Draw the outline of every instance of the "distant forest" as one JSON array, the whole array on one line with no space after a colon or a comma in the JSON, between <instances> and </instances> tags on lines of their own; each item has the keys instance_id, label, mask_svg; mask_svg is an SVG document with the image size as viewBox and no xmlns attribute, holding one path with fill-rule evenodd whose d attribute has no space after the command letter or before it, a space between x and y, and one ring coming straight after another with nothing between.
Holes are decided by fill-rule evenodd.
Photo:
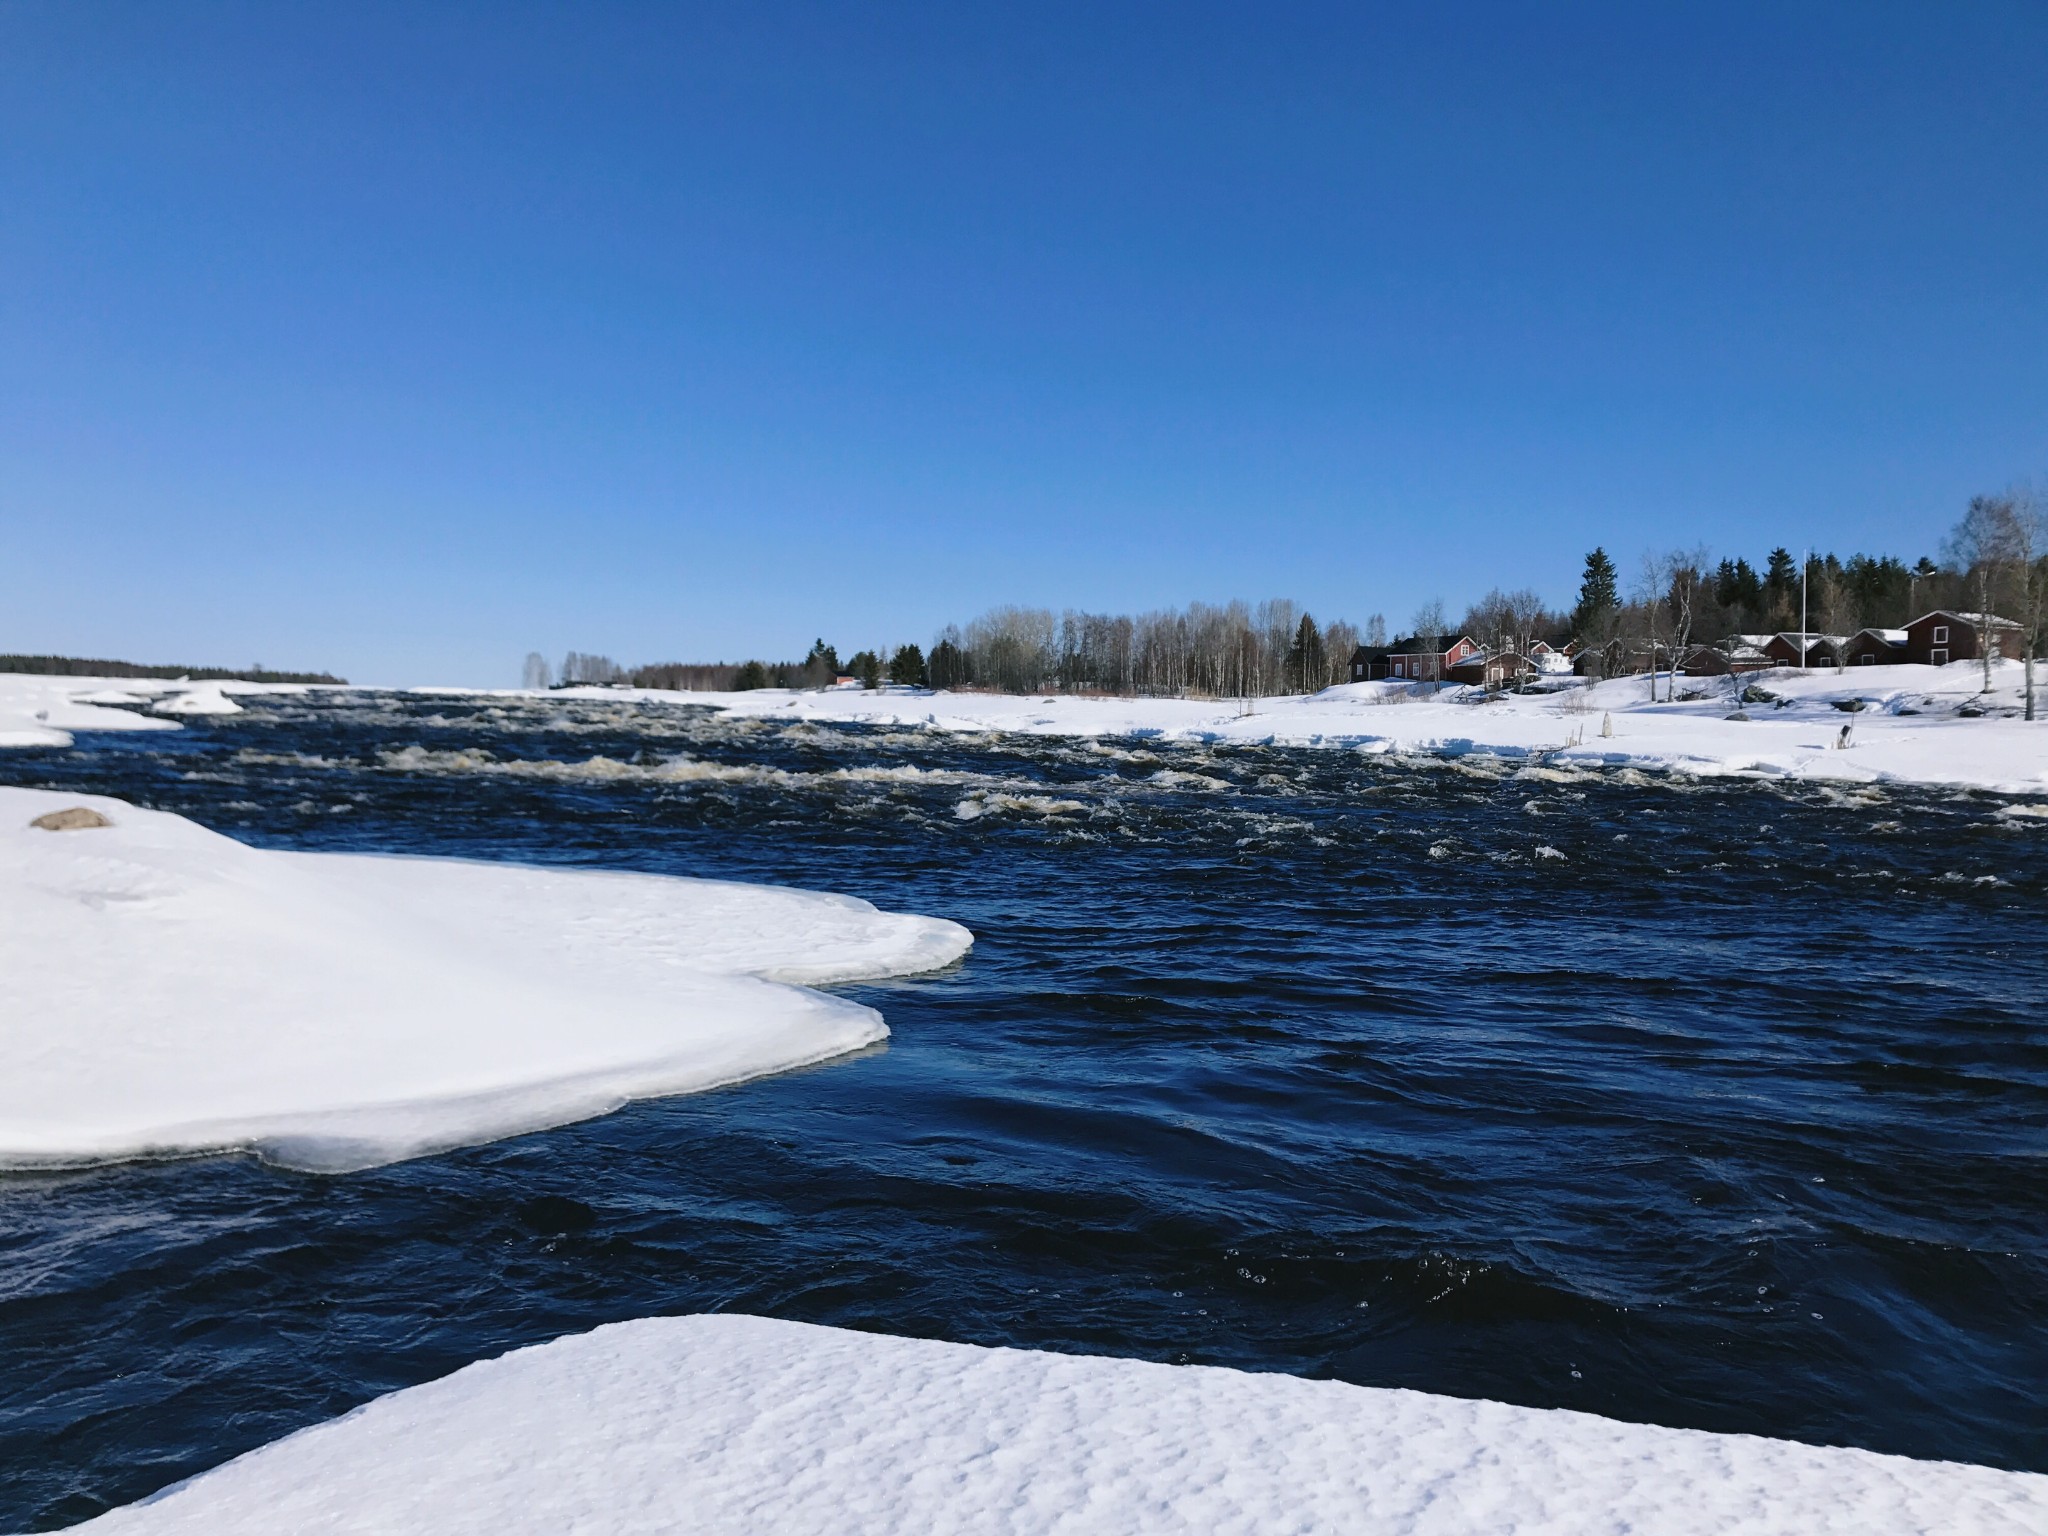
<instances>
[{"instance_id":1,"label":"distant forest","mask_svg":"<svg viewBox=\"0 0 2048 1536\"><path fill-rule=\"evenodd\" d=\"M1587 554L1575 603L1562 609L1531 589L1489 591L1454 620L1440 598L1421 602L1404 628L1392 630L1385 615L1320 621L1293 600L1234 601L1124 615L1005 606L942 629L928 651L915 644L864 649L845 660L820 638L802 662L668 663L626 668L602 656L571 652L557 671L536 653L526 660L527 687L615 683L712 691L823 686L839 676L950 689L1221 697L1310 692L1348 679L1348 662L1357 647L1440 650L1461 635L1495 651L1523 654L1538 640L1589 652L1593 669L1616 674L1696 645L1801 628L1802 574L1807 632L1846 637L1865 627L1897 628L1930 609L2002 613L2020 623L2035 655L2048 635L2048 519L2032 494L2019 490L1974 499L1943 545L1943 559L1822 553L1801 558L1781 546L1755 565L1745 557L1715 558L1703 547L1647 555L1627 574L1599 547Z\"/></svg>"},{"instance_id":2,"label":"distant forest","mask_svg":"<svg viewBox=\"0 0 2048 1536\"><path fill-rule=\"evenodd\" d=\"M257 666L242 669L172 665L146 665L116 660L66 657L50 655L0 655L0 672L118 678L150 678L204 680L234 680L267 683L345 684L346 680L325 672L276 671Z\"/></svg>"}]
</instances>

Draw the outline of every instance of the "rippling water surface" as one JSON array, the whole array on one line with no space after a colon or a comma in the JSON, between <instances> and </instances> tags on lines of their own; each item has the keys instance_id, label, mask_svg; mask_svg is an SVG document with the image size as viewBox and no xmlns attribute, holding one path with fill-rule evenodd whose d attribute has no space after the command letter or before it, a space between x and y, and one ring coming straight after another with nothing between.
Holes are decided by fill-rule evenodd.
<instances>
[{"instance_id":1,"label":"rippling water surface","mask_svg":"<svg viewBox=\"0 0 2048 1536\"><path fill-rule=\"evenodd\" d=\"M174 735L82 737L75 750L0 753L0 779L123 795L268 846L448 854L801 884L966 922L979 943L950 974L845 990L886 1013L891 1043L858 1058L442 1157L330 1179L224 1158L0 1179L0 1528L49 1528L126 1501L377 1395L515 1346L645 1313L732 1309L895 1333L1266 1369L2044 1470L2048 1465L2048 807L1960 793L1645 779L1476 760L1408 762L1333 751L1040 741L744 722L671 706L348 695L275 700Z\"/></svg>"}]
</instances>

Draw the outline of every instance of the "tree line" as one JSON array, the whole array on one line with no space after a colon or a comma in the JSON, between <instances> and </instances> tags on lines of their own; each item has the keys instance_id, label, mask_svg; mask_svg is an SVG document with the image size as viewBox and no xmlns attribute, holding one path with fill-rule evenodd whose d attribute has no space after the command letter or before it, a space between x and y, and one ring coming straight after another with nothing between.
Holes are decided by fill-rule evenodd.
<instances>
[{"instance_id":1,"label":"tree line","mask_svg":"<svg viewBox=\"0 0 2048 1536\"><path fill-rule=\"evenodd\" d=\"M570 650L556 667L540 652L529 652L522 668L522 687L535 690L581 686L623 686L680 691L732 691L773 687L800 689L825 686L844 673L836 649L819 638L803 661L766 663L761 661L700 663L664 662L624 667L607 655ZM856 675L864 656L854 657Z\"/></svg>"},{"instance_id":2,"label":"tree line","mask_svg":"<svg viewBox=\"0 0 2048 1536\"><path fill-rule=\"evenodd\" d=\"M179 665L147 665L116 660L45 655L0 654L0 672L89 677L185 679L196 681L225 680L264 683L345 684L346 680L327 672L280 671L264 668L260 663L247 668L194 667Z\"/></svg>"},{"instance_id":3,"label":"tree line","mask_svg":"<svg viewBox=\"0 0 2048 1536\"><path fill-rule=\"evenodd\" d=\"M1587 554L1575 605L1556 609L1533 589L1490 590L1453 623L1441 598L1420 603L1405 634L1390 637L1385 615L1321 622L1291 598L1203 603L1130 614L1004 606L940 630L928 652L916 644L864 649L845 660L820 638L802 662L666 663L626 669L606 657L570 652L557 673L536 653L527 658L526 686L608 683L718 691L821 686L848 675L870 688L887 682L944 689L1162 696L1255 697L1314 691L1348 679L1352 652L1396 646L1439 655L1463 635L1493 651L1527 656L1538 641L1584 652L1588 669L1603 675L1667 669L1694 646L1801 629L1816 635L1849 636L1866 627L1893 629L1934 608L2012 618L2024 629L2030 711L2034 662L2048 619L2048 513L2028 490L1975 497L1943 545L1943 560L1772 550L1756 565L1744 556L1713 557L1704 546L1645 554L1626 576L1602 547Z\"/></svg>"},{"instance_id":4,"label":"tree line","mask_svg":"<svg viewBox=\"0 0 2048 1536\"><path fill-rule=\"evenodd\" d=\"M963 625L948 625L938 636L929 658L932 686L978 687L1010 692L1058 691L1126 695L1256 696L1314 691L1344 679L1350 654L1367 634L1384 635L1384 620L1376 615L1363 631L1342 618L1322 624L1292 599L1274 598L1259 602L1197 603L1131 615L1006 606L992 610Z\"/></svg>"},{"instance_id":5,"label":"tree line","mask_svg":"<svg viewBox=\"0 0 2048 1536\"><path fill-rule=\"evenodd\" d=\"M1798 631L1817 636L1849 637L1866 628L1895 629L1936 608L1972 615L1990 687L1989 617L2008 618L2020 626L2028 672L2026 688L2031 708L2034 659L2048 632L2048 510L2029 490L1974 496L1943 544L1942 562L1924 555L1910 565L1896 556L1807 552L1798 557L1782 546L1771 551L1758 569L1744 557L1713 559L1704 547L1645 554L1625 592L1620 571L1602 548L1587 554L1577 602L1559 632L1585 649L1602 675L1655 668L1658 658L1681 658L1696 644Z\"/></svg>"}]
</instances>

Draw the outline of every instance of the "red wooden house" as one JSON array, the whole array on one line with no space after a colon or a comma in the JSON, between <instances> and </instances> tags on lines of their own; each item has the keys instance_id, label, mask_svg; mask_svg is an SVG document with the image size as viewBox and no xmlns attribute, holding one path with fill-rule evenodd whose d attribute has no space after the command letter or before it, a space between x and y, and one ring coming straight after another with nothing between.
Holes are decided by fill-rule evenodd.
<instances>
[{"instance_id":1,"label":"red wooden house","mask_svg":"<svg viewBox=\"0 0 2048 1536\"><path fill-rule=\"evenodd\" d=\"M1390 646L1378 648L1359 646L1351 656L1349 672L1351 682L1382 679L1447 681L1452 668L1481 653L1481 649L1471 638L1462 636L1448 642L1442 650L1431 650L1421 637L1398 639Z\"/></svg>"},{"instance_id":2,"label":"red wooden house","mask_svg":"<svg viewBox=\"0 0 2048 1536\"><path fill-rule=\"evenodd\" d=\"M2022 628L2017 622L2000 616L1937 610L1911 621L1905 628L1905 659L1929 665L1942 665L1952 661L1980 659L1979 634L1984 631L1993 657L2018 658L2024 655Z\"/></svg>"}]
</instances>

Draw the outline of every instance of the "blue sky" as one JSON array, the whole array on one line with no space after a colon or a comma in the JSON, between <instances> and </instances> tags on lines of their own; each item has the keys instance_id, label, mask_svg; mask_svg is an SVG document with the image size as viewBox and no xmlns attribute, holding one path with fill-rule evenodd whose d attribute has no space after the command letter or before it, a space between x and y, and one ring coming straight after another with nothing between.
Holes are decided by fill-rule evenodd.
<instances>
[{"instance_id":1,"label":"blue sky","mask_svg":"<svg viewBox=\"0 0 2048 1536\"><path fill-rule=\"evenodd\" d=\"M624 661L798 655L821 632L844 650L913 639L998 601L1129 610L1207 597L1293 595L1320 615L1409 617L1421 600L1528 583L1567 603L1584 553L1692 546L1757 557L1775 543L1930 554L1970 493L2048 472L2048 10L2035 5L959 6L114 5L0 2L0 647L210 663L330 666L364 682L513 682L525 651L604 650Z\"/></svg>"}]
</instances>

